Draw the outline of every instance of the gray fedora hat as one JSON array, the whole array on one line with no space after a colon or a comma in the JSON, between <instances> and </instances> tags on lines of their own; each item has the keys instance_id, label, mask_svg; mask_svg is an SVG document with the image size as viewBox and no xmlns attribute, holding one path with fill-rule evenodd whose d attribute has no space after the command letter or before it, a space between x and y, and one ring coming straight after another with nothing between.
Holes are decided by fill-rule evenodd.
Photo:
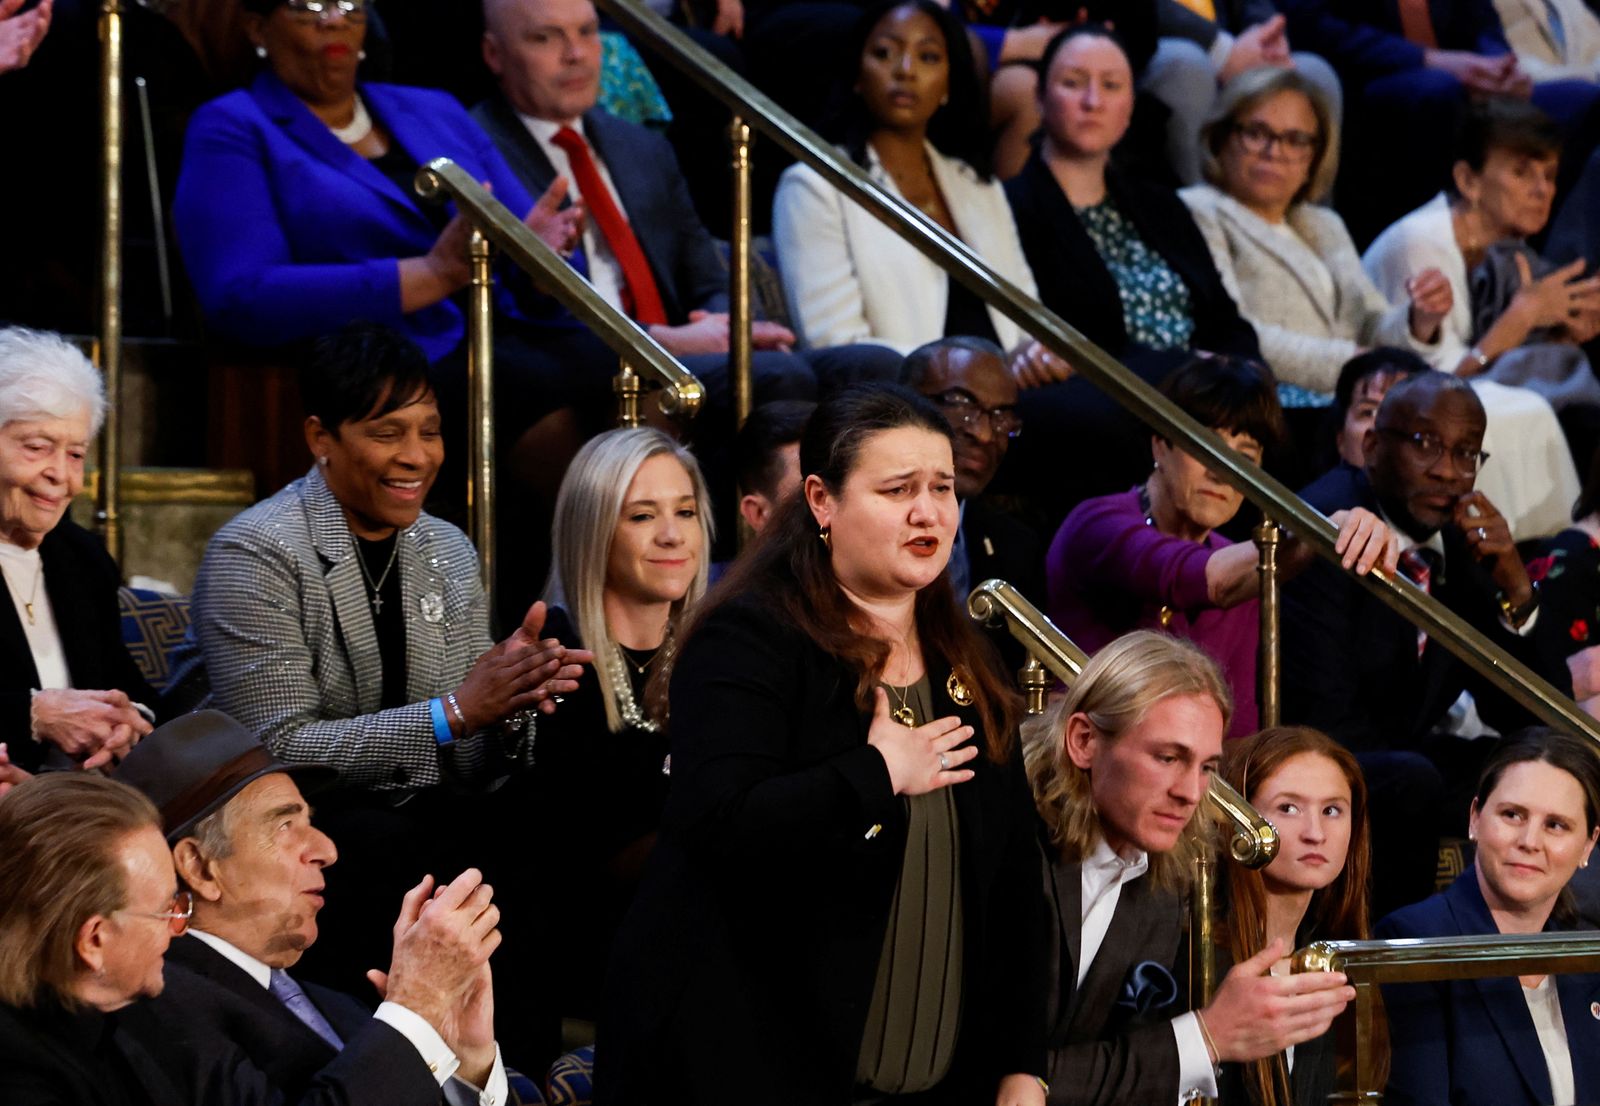
<instances>
[{"instance_id":1,"label":"gray fedora hat","mask_svg":"<svg viewBox=\"0 0 1600 1106\"><path fill-rule=\"evenodd\" d=\"M160 810L167 839L171 844L189 835L200 820L217 810L257 778L277 772L292 774L304 793L312 793L336 781L339 773L327 765L285 762L273 756L257 737L230 716L213 709L185 714L156 728L129 752L113 776L146 794Z\"/></svg>"}]
</instances>

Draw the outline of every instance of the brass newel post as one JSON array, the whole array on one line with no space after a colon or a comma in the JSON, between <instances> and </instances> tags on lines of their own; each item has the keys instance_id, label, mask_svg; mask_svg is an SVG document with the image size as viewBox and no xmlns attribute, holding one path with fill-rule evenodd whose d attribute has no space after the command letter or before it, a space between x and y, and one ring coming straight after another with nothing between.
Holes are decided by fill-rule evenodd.
<instances>
[{"instance_id":1,"label":"brass newel post","mask_svg":"<svg viewBox=\"0 0 1600 1106\"><path fill-rule=\"evenodd\" d=\"M613 380L613 388L618 404L617 424L620 428L635 428L642 425L641 405L642 383L640 378L625 358L620 361L620 370Z\"/></svg>"},{"instance_id":2,"label":"brass newel post","mask_svg":"<svg viewBox=\"0 0 1600 1106\"><path fill-rule=\"evenodd\" d=\"M1208 850L1202 850L1194 862L1194 876L1191 894L1191 917L1189 931L1189 988L1190 1008L1197 1011L1204 1007L1214 995L1216 987L1214 878L1216 866ZM1215 1103L1215 1099L1201 1098L1196 1102L1203 1104Z\"/></svg>"},{"instance_id":3,"label":"brass newel post","mask_svg":"<svg viewBox=\"0 0 1600 1106\"><path fill-rule=\"evenodd\" d=\"M730 358L736 427L742 427L752 407L753 389L751 366L753 313L751 252L752 246L751 128L741 117L735 116L730 125L733 179L732 228L730 266Z\"/></svg>"},{"instance_id":4,"label":"brass newel post","mask_svg":"<svg viewBox=\"0 0 1600 1106\"><path fill-rule=\"evenodd\" d=\"M1252 537L1259 553L1257 570L1260 584L1260 618L1257 687L1260 726L1264 728L1278 725L1280 721L1280 606L1278 552L1282 536L1281 528L1270 519L1265 519L1253 530Z\"/></svg>"},{"instance_id":5,"label":"brass newel post","mask_svg":"<svg viewBox=\"0 0 1600 1106\"><path fill-rule=\"evenodd\" d=\"M1027 714L1035 715L1043 713L1050 684L1050 677L1044 666L1036 656L1030 654L1018 675L1019 686L1025 697Z\"/></svg>"},{"instance_id":6,"label":"brass newel post","mask_svg":"<svg viewBox=\"0 0 1600 1106\"><path fill-rule=\"evenodd\" d=\"M468 253L471 272L468 320L468 352L467 365L469 400L468 439L469 463L468 500L469 531L477 547L483 584L493 610L495 578L495 463L492 290L491 242L476 226L470 233Z\"/></svg>"},{"instance_id":7,"label":"brass newel post","mask_svg":"<svg viewBox=\"0 0 1600 1106\"><path fill-rule=\"evenodd\" d=\"M102 0L99 22L100 57L102 225L102 247L100 273L100 314L96 353L107 396L107 409L99 449L100 474L96 518L101 535L112 557L120 562L122 553L120 512L122 338L123 230L122 164L124 143L123 64L123 0Z\"/></svg>"}]
</instances>

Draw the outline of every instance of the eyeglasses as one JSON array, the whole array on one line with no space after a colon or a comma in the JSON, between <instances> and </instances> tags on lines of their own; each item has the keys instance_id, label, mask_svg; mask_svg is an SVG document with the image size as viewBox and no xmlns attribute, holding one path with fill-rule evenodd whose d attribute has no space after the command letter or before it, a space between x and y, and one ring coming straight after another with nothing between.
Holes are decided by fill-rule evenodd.
<instances>
[{"instance_id":1,"label":"eyeglasses","mask_svg":"<svg viewBox=\"0 0 1600 1106\"><path fill-rule=\"evenodd\" d=\"M1234 131L1244 149L1252 154L1266 155L1273 145L1277 145L1288 159L1299 160L1309 159L1319 143L1319 136L1313 133L1295 129L1280 132L1260 122L1251 122L1237 126Z\"/></svg>"},{"instance_id":2,"label":"eyeglasses","mask_svg":"<svg viewBox=\"0 0 1600 1106\"><path fill-rule=\"evenodd\" d=\"M1001 406L986 409L980 406L975 397L963 390L956 389L944 392L934 397L934 401L944 410L953 424L969 431L976 431L981 423L987 422L992 434L1014 440L1022 431L1022 420L1013 407Z\"/></svg>"},{"instance_id":3,"label":"eyeglasses","mask_svg":"<svg viewBox=\"0 0 1600 1106\"><path fill-rule=\"evenodd\" d=\"M138 916L167 921L171 933L175 936L183 935L187 930L193 911L193 900L191 892L183 889L174 894L170 911L158 912L124 911Z\"/></svg>"},{"instance_id":4,"label":"eyeglasses","mask_svg":"<svg viewBox=\"0 0 1600 1106\"><path fill-rule=\"evenodd\" d=\"M321 22L340 16L352 21L364 21L367 15L368 0L285 0L285 6L303 22Z\"/></svg>"},{"instance_id":5,"label":"eyeglasses","mask_svg":"<svg viewBox=\"0 0 1600 1106\"><path fill-rule=\"evenodd\" d=\"M1446 451L1444 443L1438 436L1426 431L1411 432L1389 427L1374 427L1377 431L1408 443L1419 460L1428 465L1435 463ZM1465 446L1456 446L1448 451L1458 471L1467 475L1476 475L1491 456L1488 452Z\"/></svg>"}]
</instances>

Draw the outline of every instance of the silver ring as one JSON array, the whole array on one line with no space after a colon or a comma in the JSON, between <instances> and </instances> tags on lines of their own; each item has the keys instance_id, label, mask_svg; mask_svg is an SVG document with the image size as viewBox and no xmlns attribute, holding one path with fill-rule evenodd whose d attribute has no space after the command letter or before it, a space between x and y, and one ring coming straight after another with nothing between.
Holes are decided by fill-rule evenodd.
<instances>
[{"instance_id":1,"label":"silver ring","mask_svg":"<svg viewBox=\"0 0 1600 1106\"><path fill-rule=\"evenodd\" d=\"M949 764L947 755L941 752L938 756L939 765L941 771L949 771Z\"/></svg>"},{"instance_id":2,"label":"silver ring","mask_svg":"<svg viewBox=\"0 0 1600 1106\"><path fill-rule=\"evenodd\" d=\"M1477 534L1480 541L1486 539L1486 528L1480 526L1477 530Z\"/></svg>"}]
</instances>

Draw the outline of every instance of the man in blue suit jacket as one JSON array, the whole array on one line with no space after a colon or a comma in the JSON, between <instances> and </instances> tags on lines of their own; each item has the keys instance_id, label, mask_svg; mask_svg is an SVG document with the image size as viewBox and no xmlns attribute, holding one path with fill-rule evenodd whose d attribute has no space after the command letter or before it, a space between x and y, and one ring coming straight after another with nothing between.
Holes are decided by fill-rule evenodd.
<instances>
[{"instance_id":1,"label":"man in blue suit jacket","mask_svg":"<svg viewBox=\"0 0 1600 1106\"><path fill-rule=\"evenodd\" d=\"M1402 18L1402 0L1281 0L1295 43L1329 60L1345 83L1351 132L1363 140L1350 144L1341 195L1355 202L1346 213L1354 237L1363 244L1396 218L1422 204L1444 185L1452 157L1451 146L1458 116L1469 97L1510 96L1532 100L1568 133L1563 170L1563 195L1600 135L1600 86L1584 81L1552 81L1535 86L1511 51L1492 0L1426 0L1426 29Z\"/></svg>"},{"instance_id":2,"label":"man in blue suit jacket","mask_svg":"<svg viewBox=\"0 0 1600 1106\"><path fill-rule=\"evenodd\" d=\"M562 174L574 180L570 156L551 139L559 127L572 127L589 146L595 165L640 246L660 296L667 322L646 327L654 338L705 383L713 403L728 394L728 274L713 240L695 212L683 174L665 137L599 109L600 46L598 17L590 0L487 0L484 56L502 91L472 111L526 188L541 192ZM814 398L817 380L896 379L900 357L876 345L791 353L796 338L785 326L758 320L753 330L756 402ZM572 261L605 297L622 307L620 267L594 217L585 222L584 248ZM594 199L582 197L592 216Z\"/></svg>"}]
</instances>

